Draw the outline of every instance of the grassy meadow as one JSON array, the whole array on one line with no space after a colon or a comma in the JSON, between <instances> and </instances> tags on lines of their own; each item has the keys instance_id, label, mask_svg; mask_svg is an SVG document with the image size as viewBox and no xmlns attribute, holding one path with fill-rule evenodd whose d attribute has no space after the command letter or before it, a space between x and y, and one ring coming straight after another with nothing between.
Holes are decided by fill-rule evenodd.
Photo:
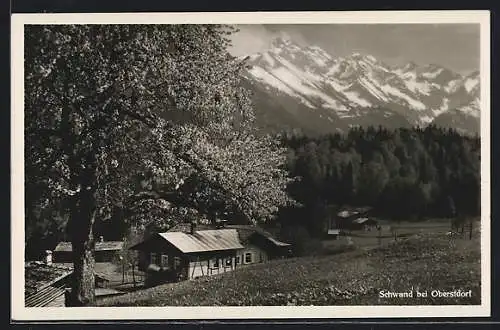
<instances>
[{"instance_id":1,"label":"grassy meadow","mask_svg":"<svg viewBox=\"0 0 500 330\"><path fill-rule=\"evenodd\" d=\"M121 296L105 298L97 302L101 306L246 306L287 305L429 305L438 304L443 305L458 304L463 305L480 304L480 237L479 227L474 230L472 240L467 236L450 238L446 233L450 226L445 223L430 222L428 227L408 224L400 224L400 234L404 230L408 235L395 241L389 236L381 246L372 232L360 232L357 236L353 236L354 246L347 252L321 256L284 259L246 267L229 273L177 283L167 284L130 293ZM428 298L379 298L379 291L405 292L411 289L430 292ZM465 291L472 290L472 298L447 298L429 296L432 290L450 291L457 289ZM327 242L325 245L343 244L341 239Z\"/></svg>"}]
</instances>

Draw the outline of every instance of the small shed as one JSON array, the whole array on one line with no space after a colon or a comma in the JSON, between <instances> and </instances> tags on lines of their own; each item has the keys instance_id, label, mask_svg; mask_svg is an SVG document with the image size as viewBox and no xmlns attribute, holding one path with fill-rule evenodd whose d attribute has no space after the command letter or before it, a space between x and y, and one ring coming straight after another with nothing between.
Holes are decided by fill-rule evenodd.
<instances>
[{"instance_id":1,"label":"small shed","mask_svg":"<svg viewBox=\"0 0 500 330\"><path fill-rule=\"evenodd\" d=\"M70 277L72 273L72 269L67 267L52 265L47 265L46 263L37 261L25 263L25 307L64 307L64 294L65 290L71 286Z\"/></svg>"},{"instance_id":2,"label":"small shed","mask_svg":"<svg viewBox=\"0 0 500 330\"><path fill-rule=\"evenodd\" d=\"M65 307L65 291L70 289L73 271L73 268L65 265L55 264L50 264L40 261L33 261L25 263L25 307ZM108 280L102 275L95 273L96 289L96 296L99 296L99 291Z\"/></svg>"}]
</instances>

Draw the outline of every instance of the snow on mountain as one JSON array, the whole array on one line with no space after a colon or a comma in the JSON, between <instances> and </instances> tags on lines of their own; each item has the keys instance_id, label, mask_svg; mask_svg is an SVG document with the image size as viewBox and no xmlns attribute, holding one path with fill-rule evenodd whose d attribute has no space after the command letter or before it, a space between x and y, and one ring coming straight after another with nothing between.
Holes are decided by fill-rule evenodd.
<instances>
[{"instance_id":1,"label":"snow on mountain","mask_svg":"<svg viewBox=\"0 0 500 330\"><path fill-rule=\"evenodd\" d=\"M378 60L373 56L356 53L343 57L336 57L317 46L301 46L288 37L280 37L273 41L269 50L250 56L248 63L251 67L246 76L254 88L259 89L260 104L277 104L272 99L280 98L280 104L291 104L294 100L307 109L307 116L312 116L316 113L321 120L340 125L339 121L350 119L350 125L355 125L356 120L363 121L368 117L375 120L389 120L396 115L400 124L402 117L412 125L427 125L443 114L452 111L479 119L479 72L474 72L464 77L444 67L434 64L422 66L412 62L396 67L391 67ZM299 118L302 114L297 110L292 115ZM266 97L270 100L266 103L261 99Z\"/></svg>"},{"instance_id":2,"label":"snow on mountain","mask_svg":"<svg viewBox=\"0 0 500 330\"><path fill-rule=\"evenodd\" d=\"M421 74L421 76L429 79L433 79L437 77L444 69L442 68L437 68L436 70L429 72L425 72Z\"/></svg>"},{"instance_id":3,"label":"snow on mountain","mask_svg":"<svg viewBox=\"0 0 500 330\"><path fill-rule=\"evenodd\" d=\"M472 102L444 112L439 115L433 120L433 124L443 127L448 128L452 128L456 130L465 134L480 134L480 103L479 98L475 98Z\"/></svg>"},{"instance_id":4,"label":"snow on mountain","mask_svg":"<svg viewBox=\"0 0 500 330\"><path fill-rule=\"evenodd\" d=\"M470 92L474 87L478 85L478 81L477 79L467 78L464 83L465 89L466 87L467 92Z\"/></svg>"},{"instance_id":5,"label":"snow on mountain","mask_svg":"<svg viewBox=\"0 0 500 330\"><path fill-rule=\"evenodd\" d=\"M476 98L470 103L466 105L458 107L456 110L473 117L478 118L480 117L480 102L479 98Z\"/></svg>"},{"instance_id":6,"label":"snow on mountain","mask_svg":"<svg viewBox=\"0 0 500 330\"><path fill-rule=\"evenodd\" d=\"M480 72L476 71L466 76L463 83L465 88L468 93L477 92L478 92L479 88L480 80L479 73Z\"/></svg>"}]
</instances>

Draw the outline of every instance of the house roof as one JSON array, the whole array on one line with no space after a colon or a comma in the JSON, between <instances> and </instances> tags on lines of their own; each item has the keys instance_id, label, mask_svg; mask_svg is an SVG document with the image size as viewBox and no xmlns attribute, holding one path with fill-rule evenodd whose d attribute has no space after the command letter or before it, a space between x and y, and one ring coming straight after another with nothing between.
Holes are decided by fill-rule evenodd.
<instances>
[{"instance_id":1,"label":"house roof","mask_svg":"<svg viewBox=\"0 0 500 330\"><path fill-rule=\"evenodd\" d=\"M107 241L101 242L99 241L95 243L95 251L115 251L122 250L123 248L123 241ZM56 247L54 251L59 252L71 252L72 250L72 246L71 242L60 242Z\"/></svg>"},{"instance_id":2,"label":"house roof","mask_svg":"<svg viewBox=\"0 0 500 330\"><path fill-rule=\"evenodd\" d=\"M157 234L179 249L181 252L186 253L227 250L242 249L245 247L239 242L238 232L234 229L218 229L214 230L205 230L197 231L193 234L190 234L182 232L166 232Z\"/></svg>"},{"instance_id":3,"label":"house roof","mask_svg":"<svg viewBox=\"0 0 500 330\"><path fill-rule=\"evenodd\" d=\"M353 219L353 223L362 224L369 221L372 222L376 221L375 220L367 218L359 218L354 220Z\"/></svg>"},{"instance_id":4,"label":"house roof","mask_svg":"<svg viewBox=\"0 0 500 330\"><path fill-rule=\"evenodd\" d=\"M203 224L196 224L195 234L190 234L190 223L180 223L167 231L153 236L149 239L139 243L129 248L133 250L140 250L142 246L148 245L148 241L160 237L178 248L181 252L186 253L242 249L251 236L256 234L260 235L276 246L281 247L291 246L290 244L277 240L272 234L257 226L253 225L226 225L222 228L214 229L213 225Z\"/></svg>"},{"instance_id":5,"label":"house roof","mask_svg":"<svg viewBox=\"0 0 500 330\"><path fill-rule=\"evenodd\" d=\"M282 247L291 246L291 244L283 242L278 240L273 237L269 236L271 237L266 237L267 239L277 246Z\"/></svg>"},{"instance_id":6,"label":"house roof","mask_svg":"<svg viewBox=\"0 0 500 330\"><path fill-rule=\"evenodd\" d=\"M289 246L290 244L282 242L278 240L269 232L260 227L253 225L225 225L226 228L236 229L240 238L241 242L246 242L250 237L255 234L259 234L267 239L272 243L277 246Z\"/></svg>"},{"instance_id":7,"label":"house roof","mask_svg":"<svg viewBox=\"0 0 500 330\"><path fill-rule=\"evenodd\" d=\"M46 306L59 297L64 294L66 288L70 284L66 281L62 283L60 281L70 276L73 272L73 266L70 264L59 264L55 263L48 265L41 261L25 262L25 307L42 307ZM95 277L109 281L105 276L96 272Z\"/></svg>"},{"instance_id":8,"label":"house roof","mask_svg":"<svg viewBox=\"0 0 500 330\"><path fill-rule=\"evenodd\" d=\"M56 264L48 265L43 262L39 261L34 261L25 263L25 298L47 287L71 274L73 270L71 268L61 265Z\"/></svg>"},{"instance_id":9,"label":"house roof","mask_svg":"<svg viewBox=\"0 0 500 330\"><path fill-rule=\"evenodd\" d=\"M277 246L283 247L290 246L290 244L277 240L271 233L258 226L252 225L246 225L226 224L222 229L233 229L237 230L239 238L241 243L246 243L250 237L256 233L259 234L267 239L272 243ZM171 228L168 232L178 231L189 232L190 230L190 223L181 223ZM204 231L213 229L214 227L208 224L196 224L196 231Z\"/></svg>"},{"instance_id":10,"label":"house roof","mask_svg":"<svg viewBox=\"0 0 500 330\"><path fill-rule=\"evenodd\" d=\"M373 208L369 207L358 207L356 208L347 208L337 213L338 218L339 217L346 218L356 215L363 214L371 210Z\"/></svg>"}]
</instances>

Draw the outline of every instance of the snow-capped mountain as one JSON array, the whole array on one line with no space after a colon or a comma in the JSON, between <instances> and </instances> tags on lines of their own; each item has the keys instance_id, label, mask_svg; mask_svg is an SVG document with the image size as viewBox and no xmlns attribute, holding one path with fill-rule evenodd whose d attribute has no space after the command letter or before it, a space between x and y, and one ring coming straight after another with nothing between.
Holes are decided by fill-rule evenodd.
<instances>
[{"instance_id":1,"label":"snow-capped mountain","mask_svg":"<svg viewBox=\"0 0 500 330\"><path fill-rule=\"evenodd\" d=\"M316 46L303 47L289 39L280 37L274 40L267 51L251 55L247 62L249 68L246 76L248 86L254 91L257 108L266 125L270 125L283 126L303 128L322 131L343 130L353 125L424 126L435 121L439 117L445 118L457 112L465 116L479 119L479 71L464 76L438 65L433 64L421 66L411 62L398 67L392 67L378 60L374 56L355 53L346 57L337 57Z\"/></svg>"}]
</instances>

